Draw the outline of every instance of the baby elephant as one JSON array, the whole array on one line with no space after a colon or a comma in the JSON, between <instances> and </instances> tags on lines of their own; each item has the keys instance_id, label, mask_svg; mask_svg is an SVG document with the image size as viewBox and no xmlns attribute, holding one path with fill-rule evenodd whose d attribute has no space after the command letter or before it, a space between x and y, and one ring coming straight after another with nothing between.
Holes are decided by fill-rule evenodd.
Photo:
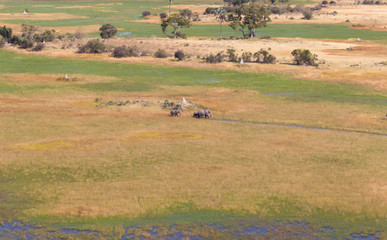
<instances>
[{"instance_id":1,"label":"baby elephant","mask_svg":"<svg viewBox=\"0 0 387 240\"><path fill-rule=\"evenodd\" d=\"M182 113L181 112L180 110L171 110L170 115L173 116L180 117L178 116Z\"/></svg>"}]
</instances>

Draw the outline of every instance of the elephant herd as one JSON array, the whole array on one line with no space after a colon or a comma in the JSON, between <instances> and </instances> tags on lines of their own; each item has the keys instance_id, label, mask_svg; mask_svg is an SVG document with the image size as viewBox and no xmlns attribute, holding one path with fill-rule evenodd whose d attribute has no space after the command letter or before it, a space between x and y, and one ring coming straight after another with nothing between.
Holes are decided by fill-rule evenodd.
<instances>
[{"instance_id":1,"label":"elephant herd","mask_svg":"<svg viewBox=\"0 0 387 240\"><path fill-rule=\"evenodd\" d=\"M208 110L199 110L198 112L194 112L193 115L194 118L212 118L212 114L211 110L207 109ZM170 115L172 116L179 117L181 115L181 111L179 110L171 110Z\"/></svg>"}]
</instances>

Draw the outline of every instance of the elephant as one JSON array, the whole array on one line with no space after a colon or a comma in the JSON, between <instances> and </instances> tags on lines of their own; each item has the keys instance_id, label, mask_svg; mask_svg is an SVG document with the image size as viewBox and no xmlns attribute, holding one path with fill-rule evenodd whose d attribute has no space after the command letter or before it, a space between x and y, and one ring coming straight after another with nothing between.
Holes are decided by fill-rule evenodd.
<instances>
[{"instance_id":1,"label":"elephant","mask_svg":"<svg viewBox=\"0 0 387 240\"><path fill-rule=\"evenodd\" d=\"M208 110L205 110L207 114L208 119L209 118L212 118L212 111L210 109L206 109Z\"/></svg>"},{"instance_id":2,"label":"elephant","mask_svg":"<svg viewBox=\"0 0 387 240\"><path fill-rule=\"evenodd\" d=\"M194 112L193 115L194 118L199 118L199 116L198 112Z\"/></svg>"},{"instance_id":3,"label":"elephant","mask_svg":"<svg viewBox=\"0 0 387 240\"><path fill-rule=\"evenodd\" d=\"M181 112L180 110L171 110L170 115L173 116L180 117L178 116L182 113Z\"/></svg>"},{"instance_id":4,"label":"elephant","mask_svg":"<svg viewBox=\"0 0 387 240\"><path fill-rule=\"evenodd\" d=\"M208 116L207 112L204 110L199 110L198 113L198 118L203 118L201 117L207 118Z\"/></svg>"}]
</instances>

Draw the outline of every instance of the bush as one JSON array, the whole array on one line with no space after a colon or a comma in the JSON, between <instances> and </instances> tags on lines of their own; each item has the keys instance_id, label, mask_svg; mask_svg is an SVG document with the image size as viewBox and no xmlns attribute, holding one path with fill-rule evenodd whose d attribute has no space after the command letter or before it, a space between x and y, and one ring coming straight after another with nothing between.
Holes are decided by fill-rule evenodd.
<instances>
[{"instance_id":1,"label":"bush","mask_svg":"<svg viewBox=\"0 0 387 240\"><path fill-rule=\"evenodd\" d=\"M185 55L183 51L181 50L179 50L175 52L174 57L178 59L179 61L183 61L185 59Z\"/></svg>"},{"instance_id":2,"label":"bush","mask_svg":"<svg viewBox=\"0 0 387 240\"><path fill-rule=\"evenodd\" d=\"M325 0L321 2L323 3L321 4L327 5L328 3L329 2Z\"/></svg>"},{"instance_id":3,"label":"bush","mask_svg":"<svg viewBox=\"0 0 387 240\"><path fill-rule=\"evenodd\" d=\"M105 24L101 26L100 29L99 28L101 38L108 39L114 37L117 33L117 28L110 24Z\"/></svg>"},{"instance_id":4,"label":"bush","mask_svg":"<svg viewBox=\"0 0 387 240\"><path fill-rule=\"evenodd\" d=\"M192 11L188 9L186 9L178 11L180 12L180 16L184 18L191 19L192 15Z\"/></svg>"},{"instance_id":5,"label":"bush","mask_svg":"<svg viewBox=\"0 0 387 240\"><path fill-rule=\"evenodd\" d=\"M137 57L141 55L141 53L138 49L137 46L131 46L133 47L128 47L128 57Z\"/></svg>"},{"instance_id":6,"label":"bush","mask_svg":"<svg viewBox=\"0 0 387 240\"><path fill-rule=\"evenodd\" d=\"M163 19L167 18L167 13L160 13L159 15L161 19Z\"/></svg>"},{"instance_id":7,"label":"bush","mask_svg":"<svg viewBox=\"0 0 387 240\"><path fill-rule=\"evenodd\" d=\"M0 37L0 48L2 48L5 44L6 43L5 39L1 36Z\"/></svg>"},{"instance_id":8,"label":"bush","mask_svg":"<svg viewBox=\"0 0 387 240\"><path fill-rule=\"evenodd\" d=\"M99 53L99 54L104 52L106 48L106 46L97 39L92 40L88 41L88 43L84 45L79 47L78 52L79 53Z\"/></svg>"},{"instance_id":9,"label":"bush","mask_svg":"<svg viewBox=\"0 0 387 240\"><path fill-rule=\"evenodd\" d=\"M12 37L12 30L13 32L12 28L8 28L5 26L1 27L3 28L0 27L0 36L4 37L3 38L3 39L8 40Z\"/></svg>"},{"instance_id":10,"label":"bush","mask_svg":"<svg viewBox=\"0 0 387 240\"><path fill-rule=\"evenodd\" d=\"M276 57L275 57L268 52L268 51L264 49L259 49L261 50L255 53L254 52L254 57L258 63L271 64L275 63L276 59Z\"/></svg>"},{"instance_id":11,"label":"bush","mask_svg":"<svg viewBox=\"0 0 387 240\"><path fill-rule=\"evenodd\" d=\"M30 48L33 47L34 44L32 40L27 39L23 39L20 44L20 47L24 49Z\"/></svg>"},{"instance_id":12,"label":"bush","mask_svg":"<svg viewBox=\"0 0 387 240\"><path fill-rule=\"evenodd\" d=\"M35 47L30 50L35 51L40 51L44 49L45 48L45 44L43 43L38 43Z\"/></svg>"},{"instance_id":13,"label":"bush","mask_svg":"<svg viewBox=\"0 0 387 240\"><path fill-rule=\"evenodd\" d=\"M186 34L185 34L181 32L176 32L176 36L175 34L176 38L178 38L187 39L187 38Z\"/></svg>"},{"instance_id":14,"label":"bush","mask_svg":"<svg viewBox=\"0 0 387 240\"><path fill-rule=\"evenodd\" d=\"M128 48L124 45L119 47L114 48L113 53L112 51L112 56L116 58L119 58L128 57L129 53Z\"/></svg>"},{"instance_id":15,"label":"bush","mask_svg":"<svg viewBox=\"0 0 387 240\"><path fill-rule=\"evenodd\" d=\"M80 30L77 30L74 35L75 38L78 39L82 39L86 37L88 35Z\"/></svg>"},{"instance_id":16,"label":"bush","mask_svg":"<svg viewBox=\"0 0 387 240\"><path fill-rule=\"evenodd\" d=\"M20 45L22 41L22 38L20 36L14 35L13 35L10 40L9 42L12 44L16 45Z\"/></svg>"},{"instance_id":17,"label":"bush","mask_svg":"<svg viewBox=\"0 0 387 240\"><path fill-rule=\"evenodd\" d=\"M52 42L55 38L54 32L56 31L53 30L46 30L46 31L40 34L35 34L34 39L37 42Z\"/></svg>"},{"instance_id":18,"label":"bush","mask_svg":"<svg viewBox=\"0 0 387 240\"><path fill-rule=\"evenodd\" d=\"M168 56L165 50L161 49L159 49L154 53L154 57L157 58L167 58Z\"/></svg>"},{"instance_id":19,"label":"bush","mask_svg":"<svg viewBox=\"0 0 387 240\"><path fill-rule=\"evenodd\" d=\"M229 61L232 62L237 62L238 60L238 55L236 54L236 50L232 48L228 49L227 49L226 53Z\"/></svg>"},{"instance_id":20,"label":"bush","mask_svg":"<svg viewBox=\"0 0 387 240\"><path fill-rule=\"evenodd\" d=\"M328 3L333 5L337 3L334 1L331 1Z\"/></svg>"},{"instance_id":21,"label":"bush","mask_svg":"<svg viewBox=\"0 0 387 240\"><path fill-rule=\"evenodd\" d=\"M152 14L151 13L150 11L143 11L142 14L143 17L146 17Z\"/></svg>"},{"instance_id":22,"label":"bush","mask_svg":"<svg viewBox=\"0 0 387 240\"><path fill-rule=\"evenodd\" d=\"M223 52L218 53L216 55L212 54L211 54L205 58L206 63L219 63L223 62L225 55L224 56Z\"/></svg>"},{"instance_id":23,"label":"bush","mask_svg":"<svg viewBox=\"0 0 387 240\"><path fill-rule=\"evenodd\" d=\"M303 19L309 20L313 18L313 14L312 10L308 9L306 9L306 10L302 12L303 16L304 16Z\"/></svg>"},{"instance_id":24,"label":"bush","mask_svg":"<svg viewBox=\"0 0 387 240\"><path fill-rule=\"evenodd\" d=\"M250 52L244 52L241 57L241 58L243 61L244 62L251 62L251 61L253 54Z\"/></svg>"},{"instance_id":25,"label":"bush","mask_svg":"<svg viewBox=\"0 0 387 240\"><path fill-rule=\"evenodd\" d=\"M295 63L298 65L308 65L317 66L319 65L315 62L318 60L316 54L312 54L308 49L296 49L292 51L291 54L294 58Z\"/></svg>"},{"instance_id":26,"label":"bush","mask_svg":"<svg viewBox=\"0 0 387 240\"><path fill-rule=\"evenodd\" d=\"M217 9L216 7L209 7L205 9L204 15L211 14L215 14Z\"/></svg>"}]
</instances>

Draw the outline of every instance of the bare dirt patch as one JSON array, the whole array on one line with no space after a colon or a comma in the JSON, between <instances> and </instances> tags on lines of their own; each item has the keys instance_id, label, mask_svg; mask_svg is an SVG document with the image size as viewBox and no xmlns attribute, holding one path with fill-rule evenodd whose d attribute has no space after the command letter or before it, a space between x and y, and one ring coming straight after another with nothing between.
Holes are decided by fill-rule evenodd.
<instances>
[{"instance_id":1,"label":"bare dirt patch","mask_svg":"<svg viewBox=\"0 0 387 240\"><path fill-rule=\"evenodd\" d=\"M72 19L84 19L89 17L75 15L66 13L31 13L27 14L17 13L0 13L0 20L11 20L15 19L32 20L51 20Z\"/></svg>"}]
</instances>

